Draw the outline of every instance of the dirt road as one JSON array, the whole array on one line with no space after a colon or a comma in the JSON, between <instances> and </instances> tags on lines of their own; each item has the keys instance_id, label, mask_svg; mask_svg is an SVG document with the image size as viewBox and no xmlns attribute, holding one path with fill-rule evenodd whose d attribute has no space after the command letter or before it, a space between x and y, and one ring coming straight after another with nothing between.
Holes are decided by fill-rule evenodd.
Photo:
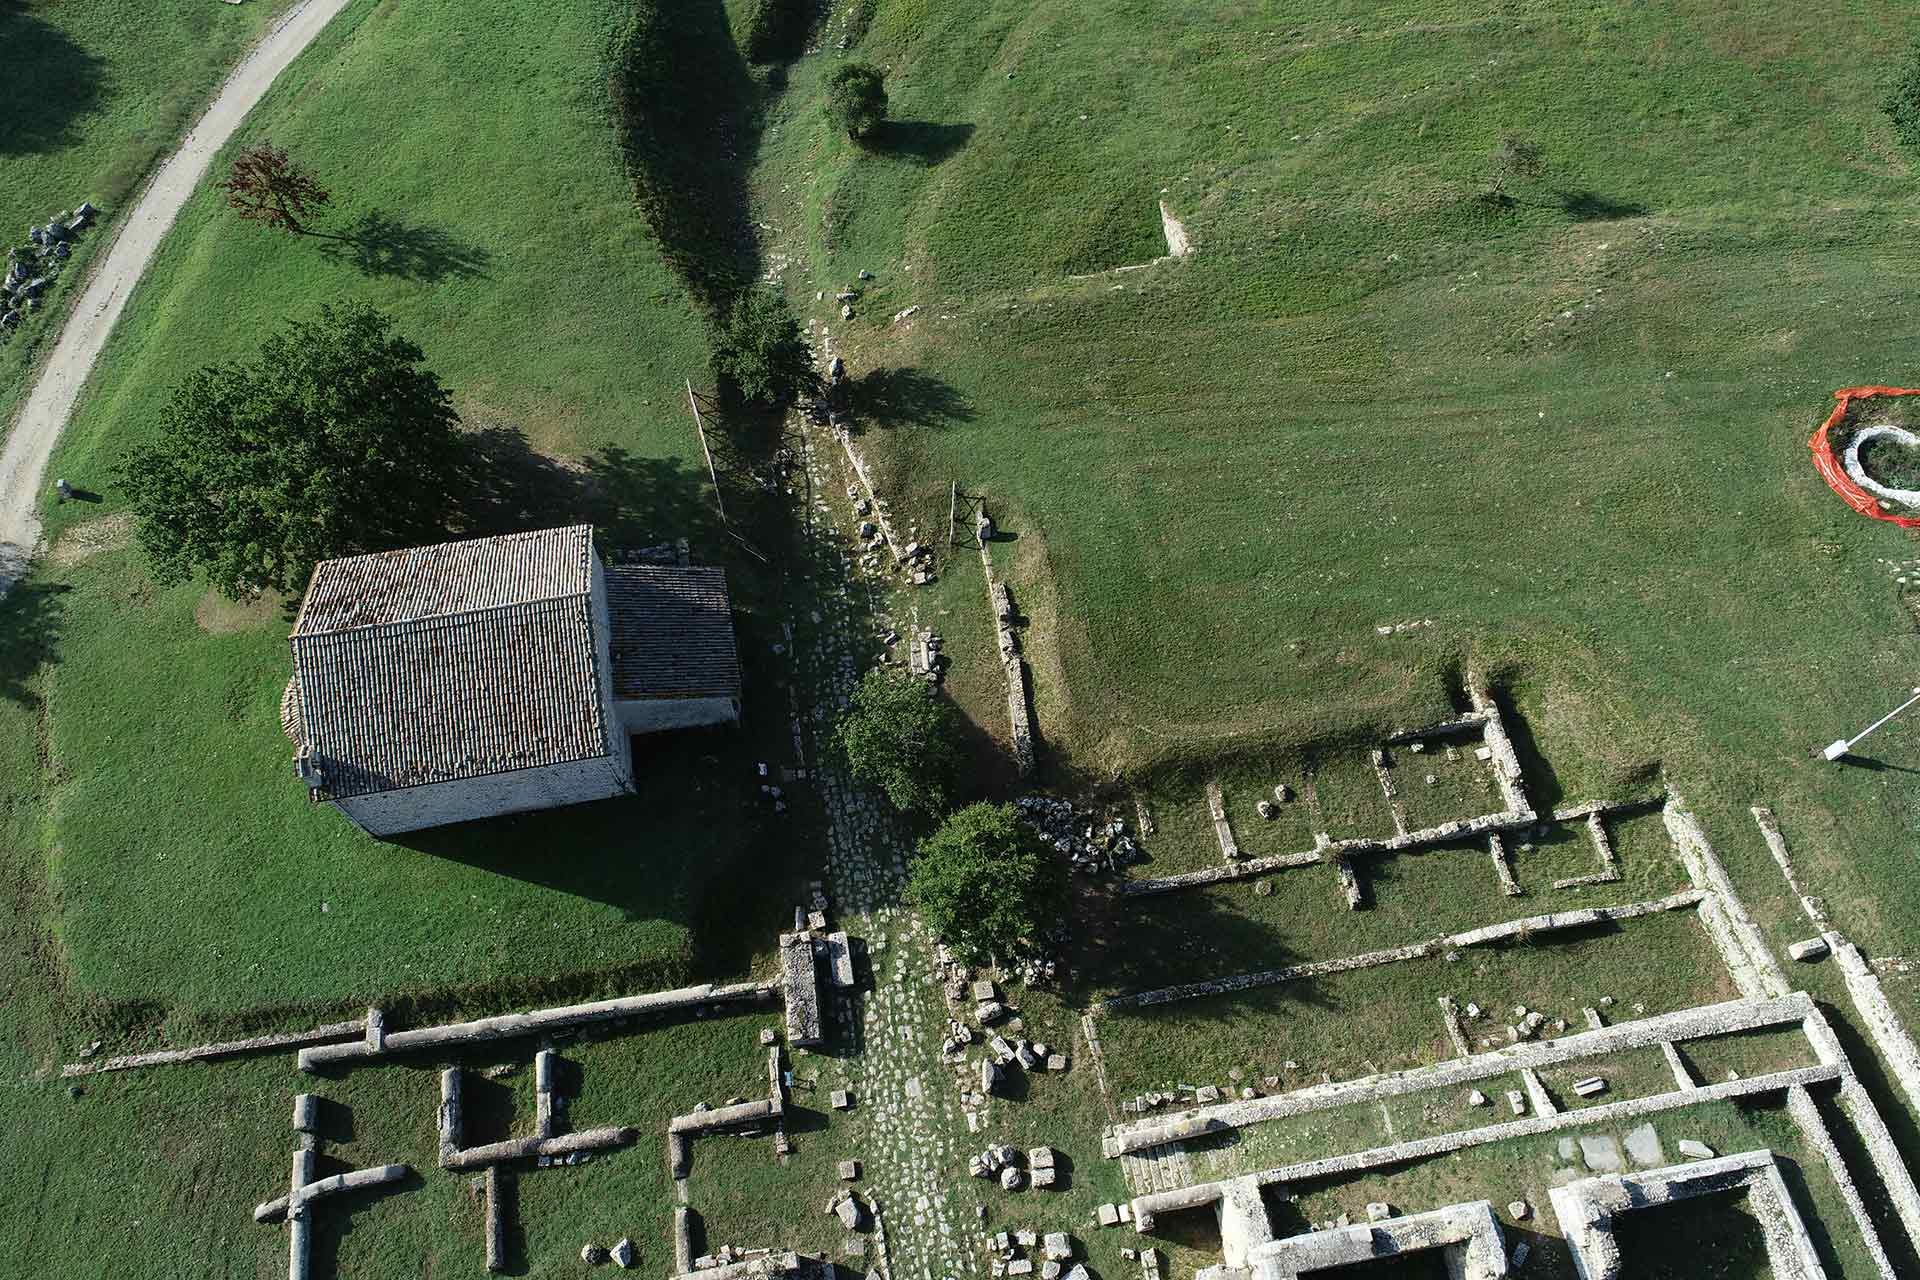
<instances>
[{"instance_id":1,"label":"dirt road","mask_svg":"<svg viewBox=\"0 0 1920 1280\"><path fill-rule=\"evenodd\" d=\"M0 592L7 590L25 568L40 541L41 527L37 512L51 452L94 365L135 286L187 199L201 184L214 157L285 68L350 0L302 0L248 53L174 154L161 167L121 226L104 260L95 267L0 452ZM79 488L99 483L99 477L70 477Z\"/></svg>"}]
</instances>

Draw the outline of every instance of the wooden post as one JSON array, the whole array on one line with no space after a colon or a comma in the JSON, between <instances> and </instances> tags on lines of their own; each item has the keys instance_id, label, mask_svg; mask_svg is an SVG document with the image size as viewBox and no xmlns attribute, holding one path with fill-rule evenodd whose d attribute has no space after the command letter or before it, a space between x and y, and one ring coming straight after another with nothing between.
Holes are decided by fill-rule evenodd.
<instances>
[{"instance_id":1,"label":"wooden post","mask_svg":"<svg viewBox=\"0 0 1920 1280\"><path fill-rule=\"evenodd\" d=\"M690 407L696 424L696 429L701 443L715 491L716 504L723 526L728 524L717 476L717 471L705 437L703 424L689 378L685 382Z\"/></svg>"}]
</instances>

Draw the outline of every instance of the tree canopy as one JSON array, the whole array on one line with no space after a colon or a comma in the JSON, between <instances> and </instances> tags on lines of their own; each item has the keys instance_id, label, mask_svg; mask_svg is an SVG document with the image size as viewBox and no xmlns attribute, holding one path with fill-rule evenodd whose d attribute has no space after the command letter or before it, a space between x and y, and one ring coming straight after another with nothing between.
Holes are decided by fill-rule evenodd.
<instances>
[{"instance_id":1,"label":"tree canopy","mask_svg":"<svg viewBox=\"0 0 1920 1280\"><path fill-rule=\"evenodd\" d=\"M744 289L730 306L715 338L712 360L715 375L732 386L744 400L781 410L801 398L819 393L822 383L801 328L782 295L768 286Z\"/></svg>"},{"instance_id":2,"label":"tree canopy","mask_svg":"<svg viewBox=\"0 0 1920 1280\"><path fill-rule=\"evenodd\" d=\"M939 937L967 963L981 963L991 957L1008 958L1037 949L1042 932L1065 910L1066 894L1058 863L1050 857L1031 828L1021 821L1011 805L981 802L957 811L919 845L907 888L907 899L925 918Z\"/></svg>"},{"instance_id":3,"label":"tree canopy","mask_svg":"<svg viewBox=\"0 0 1920 1280\"><path fill-rule=\"evenodd\" d=\"M888 106L884 73L872 64L860 61L842 63L830 76L827 85L827 104L830 118L853 139L868 137L886 117Z\"/></svg>"},{"instance_id":4,"label":"tree canopy","mask_svg":"<svg viewBox=\"0 0 1920 1280\"><path fill-rule=\"evenodd\" d=\"M875 668L866 674L851 695L850 706L834 732L834 744L857 780L879 787L897 809L937 815L949 806L962 763L957 714L950 703L930 695L924 682L885 668Z\"/></svg>"},{"instance_id":5,"label":"tree canopy","mask_svg":"<svg viewBox=\"0 0 1920 1280\"><path fill-rule=\"evenodd\" d=\"M422 349L391 332L390 320L368 306L321 307L314 318L291 320L267 338L255 359L202 368L177 387L160 415L152 441L129 450L118 465L117 478L140 522L138 537L158 582L171 584L201 571L228 597L301 588L318 560L429 542L442 537L461 486L466 450L449 394L422 364Z\"/></svg>"},{"instance_id":6,"label":"tree canopy","mask_svg":"<svg viewBox=\"0 0 1920 1280\"><path fill-rule=\"evenodd\" d=\"M233 160L228 177L217 185L226 193L228 205L244 219L301 236L310 232L304 222L311 208L327 204L330 196L311 171L291 158L287 151L264 141L239 151Z\"/></svg>"}]
</instances>

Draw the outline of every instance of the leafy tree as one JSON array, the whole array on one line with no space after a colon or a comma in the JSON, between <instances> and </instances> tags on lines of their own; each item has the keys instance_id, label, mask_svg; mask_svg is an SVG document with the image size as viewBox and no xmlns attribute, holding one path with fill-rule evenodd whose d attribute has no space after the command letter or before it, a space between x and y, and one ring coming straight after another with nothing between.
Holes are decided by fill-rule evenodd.
<instances>
[{"instance_id":1,"label":"leafy tree","mask_svg":"<svg viewBox=\"0 0 1920 1280\"><path fill-rule=\"evenodd\" d=\"M298 235L311 234L304 222L310 208L327 204L330 197L309 169L293 160L285 150L264 141L236 154L228 177L217 185L227 193L227 202L243 219Z\"/></svg>"},{"instance_id":2,"label":"leafy tree","mask_svg":"<svg viewBox=\"0 0 1920 1280\"><path fill-rule=\"evenodd\" d=\"M153 440L126 453L116 475L140 520L138 537L159 583L180 582L202 569L220 591L236 599L262 590L298 590L321 559L419 544L444 536L446 515L454 504L467 452L448 393L434 374L421 368L421 348L391 333L389 318L364 305L320 308L316 319L291 321L268 337L254 360L203 368L177 387L159 418Z\"/></svg>"},{"instance_id":3,"label":"leafy tree","mask_svg":"<svg viewBox=\"0 0 1920 1280\"><path fill-rule=\"evenodd\" d=\"M834 732L833 744L856 779L879 787L897 809L933 814L946 810L962 765L957 714L949 703L932 696L923 682L888 668L874 668L865 675L852 694L851 705Z\"/></svg>"},{"instance_id":4,"label":"leafy tree","mask_svg":"<svg viewBox=\"0 0 1920 1280\"><path fill-rule=\"evenodd\" d=\"M907 886L907 898L948 946L969 963L982 963L990 957L1008 958L1035 947L1044 928L1063 911L1067 897L1058 866L1010 805L980 802L953 813L939 829L920 843Z\"/></svg>"},{"instance_id":5,"label":"leafy tree","mask_svg":"<svg viewBox=\"0 0 1920 1280\"><path fill-rule=\"evenodd\" d=\"M1491 193L1495 200L1505 203L1510 200L1508 187L1512 184L1536 180L1545 173L1544 155L1539 145L1524 135L1506 132L1502 137L1492 157L1489 178Z\"/></svg>"},{"instance_id":6,"label":"leafy tree","mask_svg":"<svg viewBox=\"0 0 1920 1280\"><path fill-rule=\"evenodd\" d=\"M1889 81L1882 100L1882 110L1890 117L1897 140L1911 153L1920 154L1920 41L1916 41L1902 57Z\"/></svg>"},{"instance_id":7,"label":"leafy tree","mask_svg":"<svg viewBox=\"0 0 1920 1280\"><path fill-rule=\"evenodd\" d=\"M861 60L842 63L830 76L827 87L827 104L830 118L853 139L861 139L871 134L886 117L888 105L883 71Z\"/></svg>"},{"instance_id":8,"label":"leafy tree","mask_svg":"<svg viewBox=\"0 0 1920 1280\"><path fill-rule=\"evenodd\" d=\"M807 32L812 6L810 0L756 0L748 16L743 44L749 61L757 65L782 61L799 54Z\"/></svg>"},{"instance_id":9,"label":"leafy tree","mask_svg":"<svg viewBox=\"0 0 1920 1280\"><path fill-rule=\"evenodd\" d=\"M782 295L768 286L743 290L729 307L716 333L712 361L715 375L732 386L745 400L775 408L784 408L802 397L819 394L822 383L802 331Z\"/></svg>"}]
</instances>

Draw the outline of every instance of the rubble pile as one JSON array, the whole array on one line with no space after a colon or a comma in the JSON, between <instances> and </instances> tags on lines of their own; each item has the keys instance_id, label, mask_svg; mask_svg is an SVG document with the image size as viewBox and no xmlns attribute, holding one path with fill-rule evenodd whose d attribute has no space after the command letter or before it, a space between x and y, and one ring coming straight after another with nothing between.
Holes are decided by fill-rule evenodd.
<instances>
[{"instance_id":1,"label":"rubble pile","mask_svg":"<svg viewBox=\"0 0 1920 1280\"><path fill-rule=\"evenodd\" d=\"M24 316L38 310L41 298L71 256L73 242L91 223L98 209L89 202L83 202L76 210L27 229L27 244L8 248L6 272L0 278L0 341L10 337L19 327Z\"/></svg>"},{"instance_id":2,"label":"rubble pile","mask_svg":"<svg viewBox=\"0 0 1920 1280\"><path fill-rule=\"evenodd\" d=\"M1023 819L1058 852L1065 855L1076 869L1091 874L1117 874L1126 866L1145 859L1123 818L1105 819L1090 810L1079 809L1064 799L1036 795L1017 798L1015 803Z\"/></svg>"}]
</instances>

